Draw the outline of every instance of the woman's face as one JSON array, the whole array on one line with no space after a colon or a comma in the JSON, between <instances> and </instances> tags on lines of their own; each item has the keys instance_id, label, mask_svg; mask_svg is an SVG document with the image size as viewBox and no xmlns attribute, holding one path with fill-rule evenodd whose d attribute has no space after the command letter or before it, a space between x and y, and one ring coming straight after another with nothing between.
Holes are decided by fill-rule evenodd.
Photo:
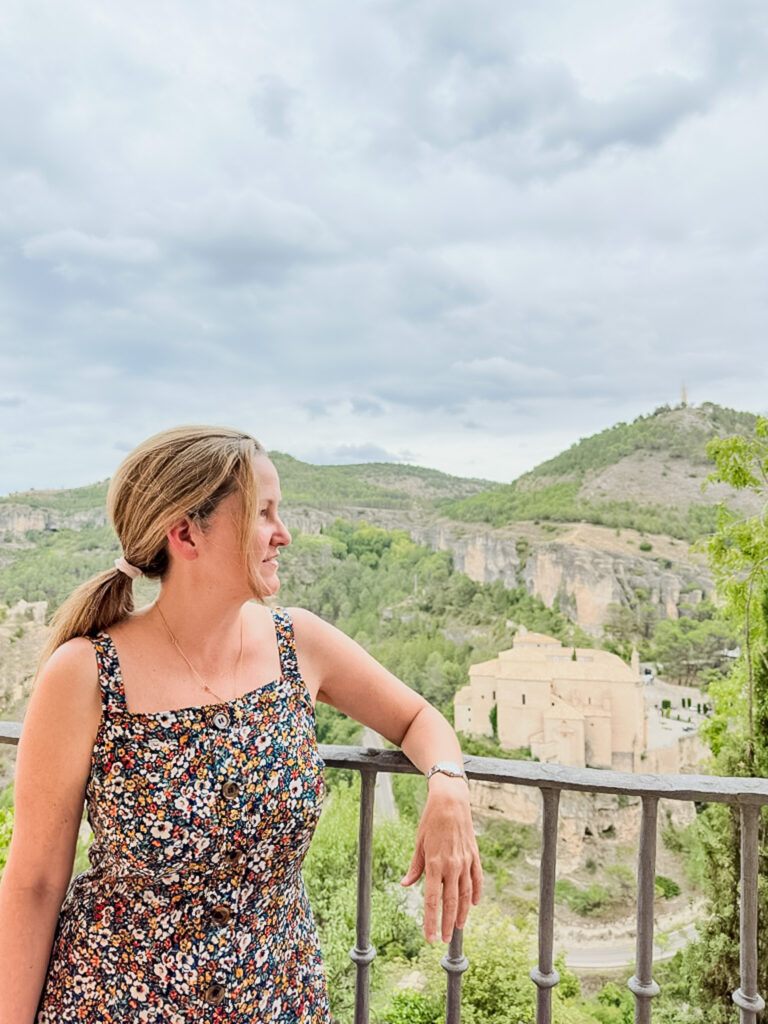
<instances>
[{"instance_id":1,"label":"woman's face","mask_svg":"<svg viewBox=\"0 0 768 1024\"><path fill-rule=\"evenodd\" d=\"M279 479L275 467L266 456L259 456L254 459L254 468L258 489L258 523L255 541L255 549L259 570L266 592L270 595L277 593L280 583L278 576L278 566L279 548L288 545L291 540L291 536L279 517L279 505L281 498Z\"/></svg>"},{"instance_id":2,"label":"woman's face","mask_svg":"<svg viewBox=\"0 0 768 1024\"><path fill-rule=\"evenodd\" d=\"M279 549L290 543L291 536L279 517L280 490L279 479L274 466L266 456L260 455L253 462L258 491L257 523L253 541L253 551L262 583L264 596L275 595L279 589L278 566ZM239 519L240 495L234 494L221 501L204 530L204 546L211 562L214 577L222 582L227 578L237 577L243 583L247 583L240 553Z\"/></svg>"}]
</instances>

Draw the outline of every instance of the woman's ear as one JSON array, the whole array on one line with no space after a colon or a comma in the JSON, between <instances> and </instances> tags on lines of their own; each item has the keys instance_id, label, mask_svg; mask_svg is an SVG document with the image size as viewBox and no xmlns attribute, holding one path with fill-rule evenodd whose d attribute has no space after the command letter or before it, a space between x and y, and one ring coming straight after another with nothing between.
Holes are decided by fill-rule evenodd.
<instances>
[{"instance_id":1,"label":"woman's ear","mask_svg":"<svg viewBox=\"0 0 768 1024\"><path fill-rule=\"evenodd\" d=\"M188 561L194 560L200 555L196 542L198 530L196 526L188 517L184 517L169 528L166 534L169 546L169 552L176 556Z\"/></svg>"}]
</instances>

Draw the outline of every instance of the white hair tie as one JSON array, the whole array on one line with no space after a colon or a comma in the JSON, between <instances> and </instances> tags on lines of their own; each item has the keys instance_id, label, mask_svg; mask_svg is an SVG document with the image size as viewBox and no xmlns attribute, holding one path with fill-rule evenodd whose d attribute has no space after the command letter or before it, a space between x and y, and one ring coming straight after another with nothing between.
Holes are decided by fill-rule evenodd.
<instances>
[{"instance_id":1,"label":"white hair tie","mask_svg":"<svg viewBox=\"0 0 768 1024\"><path fill-rule=\"evenodd\" d=\"M127 561L123 555L114 560L114 567L126 575L132 580L142 575L142 570Z\"/></svg>"}]
</instances>

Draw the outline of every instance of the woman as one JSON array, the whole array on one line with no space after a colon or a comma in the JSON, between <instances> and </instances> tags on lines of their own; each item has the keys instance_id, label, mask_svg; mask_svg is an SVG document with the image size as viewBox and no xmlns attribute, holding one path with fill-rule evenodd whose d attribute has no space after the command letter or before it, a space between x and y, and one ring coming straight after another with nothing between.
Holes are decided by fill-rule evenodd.
<instances>
[{"instance_id":1,"label":"woman","mask_svg":"<svg viewBox=\"0 0 768 1024\"><path fill-rule=\"evenodd\" d=\"M60 609L28 711L18 753L14 834L0 890L0 1024L183 1022L329 1021L327 995L314 925L299 871L320 811L323 775L314 735L314 703L319 699L351 715L399 745L430 781L415 852L403 884L411 885L426 871L424 928L427 939L448 938L480 896L481 873L456 735L439 713L337 630L303 609L271 610L260 601L278 592L278 556L291 537L279 518L279 477L261 445L245 433L221 428L182 427L153 436L126 458L109 486L108 509L124 551L113 568L80 587ZM69 884L84 797L94 834L89 870ZM140 574L162 582L158 600L137 612L133 609L132 582Z\"/></svg>"}]
</instances>

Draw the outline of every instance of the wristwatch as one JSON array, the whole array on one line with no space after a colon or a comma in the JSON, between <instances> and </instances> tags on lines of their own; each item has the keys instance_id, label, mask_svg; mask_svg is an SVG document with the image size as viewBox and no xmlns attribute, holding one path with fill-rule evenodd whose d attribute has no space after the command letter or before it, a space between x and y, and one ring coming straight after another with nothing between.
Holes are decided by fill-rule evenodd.
<instances>
[{"instance_id":1,"label":"wristwatch","mask_svg":"<svg viewBox=\"0 0 768 1024\"><path fill-rule=\"evenodd\" d=\"M437 763L430 768L426 774L427 780L437 773L442 773L452 777L456 777L461 778L468 783L468 778L463 768L453 761L445 760Z\"/></svg>"}]
</instances>

